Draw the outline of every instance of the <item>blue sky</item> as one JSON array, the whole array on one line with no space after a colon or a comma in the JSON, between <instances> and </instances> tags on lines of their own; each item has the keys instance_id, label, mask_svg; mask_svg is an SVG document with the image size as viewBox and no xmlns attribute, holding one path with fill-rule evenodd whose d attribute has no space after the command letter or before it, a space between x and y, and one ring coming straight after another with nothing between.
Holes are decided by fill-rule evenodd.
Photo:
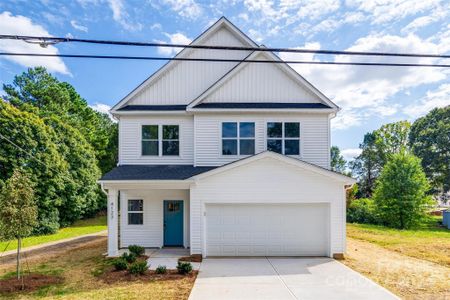
<instances>
[{"instance_id":1,"label":"blue sky","mask_svg":"<svg viewBox=\"0 0 450 300\"><path fill-rule=\"evenodd\" d=\"M256 41L269 47L291 47L321 49L449 54L450 50L450 0L385 0L381 1L359 0L329 0L317 1L295 0L272 1L268 0L221 1L171 0L143 1L108 0L87 0L67 1L45 0L38 1L4 0L0 3L0 34L47 35L83 38L188 43L219 18L225 16ZM332 122L332 143L340 147L348 159L355 154L364 134L386 123L404 119L413 120L437 106L450 105L450 73L449 69L303 65L295 65L295 69L340 106L342 110ZM43 65L61 80L71 83L92 107L104 111L117 102L163 64L163 62L42 58L17 58L0 57L0 84L11 82L15 74L21 73L31 66ZM101 54L144 55L174 55L173 51L166 49L138 48L77 44L59 44L45 49L18 41L0 41L0 51L23 52ZM390 61L428 63L438 62L450 64L450 60L347 57L331 57L301 54L280 54L285 59L354 61Z\"/></svg>"}]
</instances>

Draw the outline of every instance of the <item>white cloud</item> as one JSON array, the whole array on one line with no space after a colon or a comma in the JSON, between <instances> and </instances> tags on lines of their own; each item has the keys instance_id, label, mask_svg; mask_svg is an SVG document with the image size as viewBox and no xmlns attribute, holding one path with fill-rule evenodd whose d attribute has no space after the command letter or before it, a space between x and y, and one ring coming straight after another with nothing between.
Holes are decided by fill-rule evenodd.
<instances>
[{"instance_id":1,"label":"white cloud","mask_svg":"<svg viewBox=\"0 0 450 300\"><path fill-rule=\"evenodd\" d=\"M341 150L341 153L347 161L353 160L356 156L360 155L362 151L362 149L358 148L349 148Z\"/></svg>"},{"instance_id":2,"label":"white cloud","mask_svg":"<svg viewBox=\"0 0 450 300\"><path fill-rule=\"evenodd\" d=\"M0 14L0 27L3 35L4 34L40 36L51 36L51 34L41 26L33 23L32 20L26 17L19 15L14 16L9 12L4 12ZM16 56L3 56L2 58L12 61L26 67L31 67L42 66L46 68L50 71L70 75L70 73L67 67L61 59L57 57L38 57ZM13 40L0 40L0 50L5 52L28 53L37 53L58 54L59 52L57 48L50 45L45 48L40 47L38 44L32 44L21 41Z\"/></svg>"},{"instance_id":3,"label":"white cloud","mask_svg":"<svg viewBox=\"0 0 450 300\"><path fill-rule=\"evenodd\" d=\"M249 17L248 14L244 13L240 13L238 16L239 18L247 22L249 21Z\"/></svg>"},{"instance_id":4,"label":"white cloud","mask_svg":"<svg viewBox=\"0 0 450 300\"><path fill-rule=\"evenodd\" d=\"M202 8L198 3L193 0L162 0L162 4L163 3L170 6L172 10L176 12L182 17L189 19L194 20L201 16L203 12Z\"/></svg>"},{"instance_id":5,"label":"white cloud","mask_svg":"<svg viewBox=\"0 0 450 300\"><path fill-rule=\"evenodd\" d=\"M125 29L131 31L138 31L142 29L142 24L138 23L133 23L128 20L129 16L124 7L124 2L121 0L107 0L109 6L112 11L113 15L113 19L117 22Z\"/></svg>"},{"instance_id":6,"label":"white cloud","mask_svg":"<svg viewBox=\"0 0 450 300\"><path fill-rule=\"evenodd\" d=\"M101 113L107 114L110 118L111 120L115 121L112 116L109 112L111 108L112 107L106 104L96 102L94 105L89 105L91 108Z\"/></svg>"},{"instance_id":7,"label":"white cloud","mask_svg":"<svg viewBox=\"0 0 450 300\"><path fill-rule=\"evenodd\" d=\"M192 39L189 38L183 34L179 32L173 34L165 33L164 33L167 37L169 39L168 43L173 44L181 44L186 45L191 43ZM182 48L168 47L158 47L157 49L158 53L169 56L177 53L182 50ZM157 42L162 43L167 43L164 41L158 41L157 39Z\"/></svg>"},{"instance_id":8,"label":"white cloud","mask_svg":"<svg viewBox=\"0 0 450 300\"><path fill-rule=\"evenodd\" d=\"M345 129L361 124L366 120L373 117L384 117L393 115L402 109L399 105L394 105L394 96L401 92L406 93L409 89L432 83L436 83L445 79L448 73L446 70L435 68L391 67L345 66L309 65L294 65L293 68L306 78L340 106L344 108L332 122L333 129ZM414 35L409 35L405 37L388 35L370 35L359 39L350 47L345 50L356 51L426 53L437 53L441 46L438 42L434 43L420 38ZM375 57L337 57L335 61L350 62L364 61L373 62L392 62L431 63L436 60L427 58ZM308 54L281 53L281 58L285 60L318 60L316 56ZM413 114L417 108L410 108L408 113ZM434 96L435 101L439 103L443 101ZM312 48L310 44L299 48ZM315 47L320 47L319 43L314 43Z\"/></svg>"},{"instance_id":9,"label":"white cloud","mask_svg":"<svg viewBox=\"0 0 450 300\"><path fill-rule=\"evenodd\" d=\"M87 33L88 31L88 27L82 25L77 23L75 20L71 20L70 23L73 28L77 30L82 31Z\"/></svg>"},{"instance_id":10,"label":"white cloud","mask_svg":"<svg viewBox=\"0 0 450 300\"><path fill-rule=\"evenodd\" d=\"M403 112L411 118L416 118L424 115L434 108L439 107L444 107L450 105L450 84L441 84L437 90L427 92L426 96L417 103L408 106L404 108Z\"/></svg>"},{"instance_id":11,"label":"white cloud","mask_svg":"<svg viewBox=\"0 0 450 300\"><path fill-rule=\"evenodd\" d=\"M162 29L162 25L160 23L156 23L150 26L151 31L152 30L160 30Z\"/></svg>"}]
</instances>

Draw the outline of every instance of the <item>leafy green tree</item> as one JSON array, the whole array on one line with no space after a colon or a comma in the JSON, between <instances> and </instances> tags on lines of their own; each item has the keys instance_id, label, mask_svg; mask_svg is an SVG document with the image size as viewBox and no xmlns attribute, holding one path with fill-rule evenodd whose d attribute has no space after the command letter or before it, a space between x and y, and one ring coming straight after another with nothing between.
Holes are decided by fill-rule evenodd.
<instances>
[{"instance_id":1,"label":"leafy green tree","mask_svg":"<svg viewBox=\"0 0 450 300\"><path fill-rule=\"evenodd\" d=\"M11 177L6 182L0 192L0 237L4 240L8 240L17 239L18 244L17 253L17 278L20 279L20 261L21 239L30 235L37 224L37 207L34 200L33 184L27 174L18 170L20 169L15 169Z\"/></svg>"},{"instance_id":2,"label":"leafy green tree","mask_svg":"<svg viewBox=\"0 0 450 300\"><path fill-rule=\"evenodd\" d=\"M32 113L21 111L0 99L0 138L1 142L0 153L0 181L5 181L12 176L13 170L19 168L30 175L30 179L34 186L35 197L38 208L38 221L39 225L35 229L35 233L51 233L56 231L59 227L59 213L58 208L61 204L61 200L67 181L67 164L59 153L58 148L54 141L57 141L57 137L52 129L46 125L41 119Z\"/></svg>"},{"instance_id":3,"label":"leafy green tree","mask_svg":"<svg viewBox=\"0 0 450 300\"><path fill-rule=\"evenodd\" d=\"M331 169L334 171L344 174L346 170L346 166L347 162L346 161L342 155L338 146L332 146L330 150L331 160Z\"/></svg>"},{"instance_id":4,"label":"leafy green tree","mask_svg":"<svg viewBox=\"0 0 450 300\"><path fill-rule=\"evenodd\" d=\"M58 116L61 120L79 130L80 132L91 145L94 149L98 164L103 173L108 171L115 166L117 157L117 124L111 121L107 115L98 112L89 107L87 103L76 91L73 86L65 82L61 82L41 67L36 67L15 77L12 84L3 85L3 88L6 93L5 99L15 106L21 109L33 112L42 117L47 117Z\"/></svg>"},{"instance_id":5,"label":"leafy green tree","mask_svg":"<svg viewBox=\"0 0 450 300\"><path fill-rule=\"evenodd\" d=\"M105 199L99 189L97 182L96 182L101 175L100 169L98 168L95 153L92 147L79 132L79 131L64 123L56 117L44 118L44 123L53 129L57 137L57 142L58 151L67 164L68 170L68 177L61 195L61 205L58 206L60 222L60 226L67 226L84 216L97 212L100 207L104 206Z\"/></svg>"},{"instance_id":6,"label":"leafy green tree","mask_svg":"<svg viewBox=\"0 0 450 300\"><path fill-rule=\"evenodd\" d=\"M354 174L358 176L360 189L359 190L361 197L371 197L372 194L375 187L375 182L384 166L392 155L408 150L408 137L410 129L410 123L406 121L398 121L400 122L385 124L378 129L365 135L363 142L360 146L362 152L354 161L349 164Z\"/></svg>"},{"instance_id":7,"label":"leafy green tree","mask_svg":"<svg viewBox=\"0 0 450 300\"><path fill-rule=\"evenodd\" d=\"M379 216L385 225L402 229L411 227L415 225L426 215L427 205L430 205L430 197L426 195L429 188L429 184L421 166L420 159L413 155L402 151L401 153L392 155L390 159L385 166L378 180L376 188L373 197Z\"/></svg>"},{"instance_id":8,"label":"leafy green tree","mask_svg":"<svg viewBox=\"0 0 450 300\"><path fill-rule=\"evenodd\" d=\"M411 127L411 132L409 138L409 143L414 154L421 158L422 166L427 176L431 183L433 194L441 196L450 191L450 105L442 108L436 108L431 111L425 116L416 120Z\"/></svg>"}]
</instances>

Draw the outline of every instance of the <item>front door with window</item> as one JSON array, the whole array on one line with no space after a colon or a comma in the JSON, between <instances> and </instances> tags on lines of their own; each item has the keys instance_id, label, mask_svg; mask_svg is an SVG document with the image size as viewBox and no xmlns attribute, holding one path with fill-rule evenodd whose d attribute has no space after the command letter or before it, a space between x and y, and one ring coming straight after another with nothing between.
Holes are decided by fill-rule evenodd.
<instances>
[{"instance_id":1,"label":"front door with window","mask_svg":"<svg viewBox=\"0 0 450 300\"><path fill-rule=\"evenodd\" d=\"M165 200L164 203L164 246L183 246L183 200Z\"/></svg>"}]
</instances>

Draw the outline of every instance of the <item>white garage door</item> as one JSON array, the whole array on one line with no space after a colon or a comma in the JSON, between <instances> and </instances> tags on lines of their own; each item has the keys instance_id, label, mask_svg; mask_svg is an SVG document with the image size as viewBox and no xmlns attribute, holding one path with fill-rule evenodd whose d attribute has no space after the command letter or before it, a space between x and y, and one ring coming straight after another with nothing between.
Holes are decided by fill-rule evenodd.
<instances>
[{"instance_id":1,"label":"white garage door","mask_svg":"<svg viewBox=\"0 0 450 300\"><path fill-rule=\"evenodd\" d=\"M206 204L206 256L328 256L328 205L324 204Z\"/></svg>"}]
</instances>

